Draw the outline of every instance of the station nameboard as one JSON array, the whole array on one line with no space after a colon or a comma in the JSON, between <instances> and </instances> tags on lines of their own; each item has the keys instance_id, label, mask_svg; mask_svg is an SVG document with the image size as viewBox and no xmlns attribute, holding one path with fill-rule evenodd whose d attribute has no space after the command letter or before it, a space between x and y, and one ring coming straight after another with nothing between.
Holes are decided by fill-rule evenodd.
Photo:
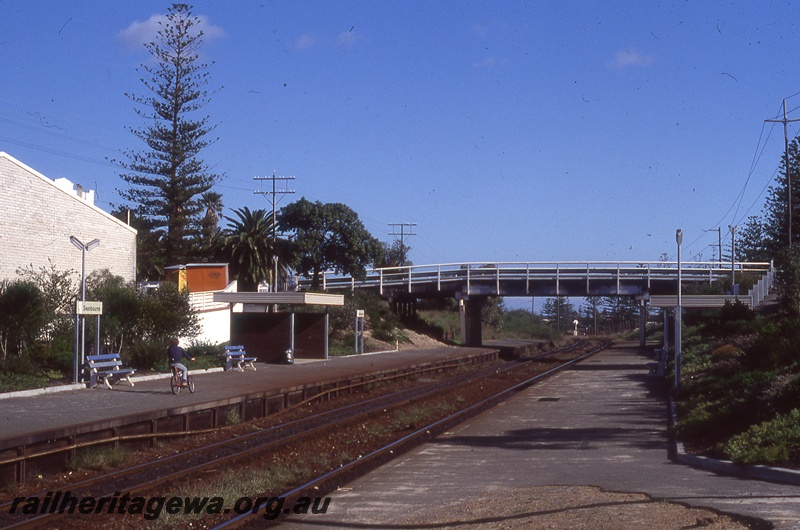
<instances>
[{"instance_id":1,"label":"station nameboard","mask_svg":"<svg viewBox=\"0 0 800 530\"><path fill-rule=\"evenodd\" d=\"M103 303L100 301L77 301L77 315L102 315L102 309Z\"/></svg>"}]
</instances>

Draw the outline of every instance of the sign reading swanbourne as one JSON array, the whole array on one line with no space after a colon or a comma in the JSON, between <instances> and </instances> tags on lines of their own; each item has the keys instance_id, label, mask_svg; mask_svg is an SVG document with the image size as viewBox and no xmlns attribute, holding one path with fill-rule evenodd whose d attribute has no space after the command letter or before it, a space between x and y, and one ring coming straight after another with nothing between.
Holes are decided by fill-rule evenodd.
<instances>
[{"instance_id":1,"label":"sign reading swanbourne","mask_svg":"<svg viewBox=\"0 0 800 530\"><path fill-rule=\"evenodd\" d=\"M77 315L102 315L102 309L103 303L100 301L77 301Z\"/></svg>"}]
</instances>

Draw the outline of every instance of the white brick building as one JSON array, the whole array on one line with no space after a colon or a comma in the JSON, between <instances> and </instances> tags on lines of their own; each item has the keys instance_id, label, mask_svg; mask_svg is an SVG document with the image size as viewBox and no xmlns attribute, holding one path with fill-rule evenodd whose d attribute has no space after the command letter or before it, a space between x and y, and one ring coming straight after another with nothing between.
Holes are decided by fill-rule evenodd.
<instances>
[{"instance_id":1,"label":"white brick building","mask_svg":"<svg viewBox=\"0 0 800 530\"><path fill-rule=\"evenodd\" d=\"M58 270L72 270L81 273L81 251L70 242L70 235L85 243L98 238L101 245L86 253L86 275L97 269L109 269L111 273L122 277L127 281L135 280L136 268L136 230L94 205L94 192L74 189L72 183L65 179L53 181L0 150L0 279L17 279L16 270L23 266L48 267L50 259Z\"/></svg>"}]
</instances>

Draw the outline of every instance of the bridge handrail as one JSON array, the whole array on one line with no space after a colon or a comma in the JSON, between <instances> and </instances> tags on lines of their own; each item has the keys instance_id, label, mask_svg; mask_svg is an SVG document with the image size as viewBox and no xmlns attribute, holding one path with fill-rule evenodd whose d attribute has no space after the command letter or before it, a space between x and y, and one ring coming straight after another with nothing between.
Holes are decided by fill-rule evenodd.
<instances>
[{"instance_id":1,"label":"bridge handrail","mask_svg":"<svg viewBox=\"0 0 800 530\"><path fill-rule=\"evenodd\" d=\"M511 273L522 274L529 280L537 276L556 275L556 280L586 276L588 286L590 278L599 279L603 273L609 278L628 276L646 272L648 283L651 278L660 276L658 271L675 270L678 266L678 261L527 261L511 261L507 262L465 262L369 268L363 281L329 271L324 272L322 279L323 289L362 286L377 286L382 293L385 285L407 284L409 291L415 282L436 281L439 291L443 282L466 280L468 289L474 277L479 276L484 280L494 274L498 287L502 277L509 277ZM699 272L707 274L710 282L714 277L726 274L732 271L765 273L773 270L773 262L681 262L681 269L688 277L696 277ZM301 284L308 285L309 280L301 280Z\"/></svg>"}]
</instances>

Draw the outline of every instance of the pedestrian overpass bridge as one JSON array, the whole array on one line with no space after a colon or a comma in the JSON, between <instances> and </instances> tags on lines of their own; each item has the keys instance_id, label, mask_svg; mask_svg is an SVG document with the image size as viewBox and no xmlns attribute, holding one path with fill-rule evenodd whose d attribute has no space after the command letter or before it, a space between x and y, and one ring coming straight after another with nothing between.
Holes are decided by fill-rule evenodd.
<instances>
[{"instance_id":1,"label":"pedestrian overpass bridge","mask_svg":"<svg viewBox=\"0 0 800 530\"><path fill-rule=\"evenodd\" d=\"M490 296L514 297L559 296L577 297L598 296L611 297L616 296L633 297L640 301L640 321L644 320L646 306L669 308L677 306L679 277L683 292L688 285L711 284L734 285L734 294L722 295L682 296L682 306L719 307L727 300L737 299L752 307L758 307L767 295L772 283L773 265L767 262L741 262L729 263L711 262L566 261L562 262L546 262L450 263L369 269L362 279L328 272L322 275L321 286L324 291L337 292L359 289L379 293L401 312L412 311L417 299L449 297L463 301L466 345L480 345L480 305ZM312 281L305 279L299 282L300 288L309 288ZM736 293L739 286L747 286L747 292Z\"/></svg>"}]
</instances>

